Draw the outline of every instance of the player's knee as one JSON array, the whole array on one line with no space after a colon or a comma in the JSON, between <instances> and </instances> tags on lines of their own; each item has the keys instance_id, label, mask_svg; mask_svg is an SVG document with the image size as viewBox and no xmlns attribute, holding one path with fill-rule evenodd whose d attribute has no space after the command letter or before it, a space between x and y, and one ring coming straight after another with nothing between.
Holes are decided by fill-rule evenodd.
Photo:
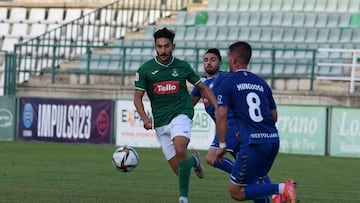
<instances>
[{"instance_id":1,"label":"player's knee","mask_svg":"<svg viewBox=\"0 0 360 203\"><path fill-rule=\"evenodd\" d=\"M214 164L214 159L212 157L208 156L207 155L205 159L208 165L209 164L211 166L215 165Z\"/></svg>"},{"instance_id":2,"label":"player's knee","mask_svg":"<svg viewBox=\"0 0 360 203\"><path fill-rule=\"evenodd\" d=\"M208 165L209 164L210 166L214 166L214 162L216 159L216 155L214 150L212 149L210 149L207 154L205 158L205 159Z\"/></svg>"},{"instance_id":3,"label":"player's knee","mask_svg":"<svg viewBox=\"0 0 360 203\"><path fill-rule=\"evenodd\" d=\"M246 200L245 191L243 187L230 183L229 186L229 190L231 198L235 200L242 201Z\"/></svg>"}]
</instances>

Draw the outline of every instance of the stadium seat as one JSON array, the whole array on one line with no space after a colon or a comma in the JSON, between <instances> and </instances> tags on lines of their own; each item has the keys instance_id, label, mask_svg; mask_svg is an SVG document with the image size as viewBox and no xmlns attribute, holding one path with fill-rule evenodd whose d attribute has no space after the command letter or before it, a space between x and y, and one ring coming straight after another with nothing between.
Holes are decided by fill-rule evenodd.
<instances>
[{"instance_id":1,"label":"stadium seat","mask_svg":"<svg viewBox=\"0 0 360 203\"><path fill-rule=\"evenodd\" d=\"M295 0L283 0L282 3L281 11L301 11L303 8L303 3L302 1L304 0L299 0L293 1Z\"/></svg>"},{"instance_id":2,"label":"stadium seat","mask_svg":"<svg viewBox=\"0 0 360 203\"><path fill-rule=\"evenodd\" d=\"M292 4L286 7L289 7L290 9L288 10L292 11L290 10L295 11L304 11L305 3L306 0L294 0L289 1L284 1L284 5L287 2L291 2ZM283 5L283 9L284 11L284 7Z\"/></svg>"},{"instance_id":3,"label":"stadium seat","mask_svg":"<svg viewBox=\"0 0 360 203\"><path fill-rule=\"evenodd\" d=\"M283 29L280 27L273 27L272 36L271 41L276 43L277 42L281 42L283 39L284 29Z\"/></svg>"},{"instance_id":4,"label":"stadium seat","mask_svg":"<svg viewBox=\"0 0 360 203\"><path fill-rule=\"evenodd\" d=\"M353 27L360 28L360 13L353 13L351 16L350 27Z\"/></svg>"},{"instance_id":5,"label":"stadium seat","mask_svg":"<svg viewBox=\"0 0 360 203\"><path fill-rule=\"evenodd\" d=\"M270 11L271 7L271 2L273 1L266 1L260 0L259 3L260 4L259 7L259 11L263 12L263 11L267 12Z\"/></svg>"},{"instance_id":6,"label":"stadium seat","mask_svg":"<svg viewBox=\"0 0 360 203\"><path fill-rule=\"evenodd\" d=\"M0 23L0 28L1 26L0 33L0 38L4 38L8 36L10 33L10 23Z\"/></svg>"},{"instance_id":7,"label":"stadium seat","mask_svg":"<svg viewBox=\"0 0 360 203\"><path fill-rule=\"evenodd\" d=\"M206 39L207 31L207 26L197 26L196 29L196 34L194 39L197 40L201 40Z\"/></svg>"},{"instance_id":8,"label":"stadium seat","mask_svg":"<svg viewBox=\"0 0 360 203\"><path fill-rule=\"evenodd\" d=\"M239 30L243 28L238 27L240 26L236 26L231 28L231 32L229 32L228 36L228 40L231 41L240 40L238 39L242 40L239 33Z\"/></svg>"},{"instance_id":9,"label":"stadium seat","mask_svg":"<svg viewBox=\"0 0 360 203\"><path fill-rule=\"evenodd\" d=\"M272 40L272 34L273 30L272 27L266 26L262 27L259 29L261 30L260 33L261 31L259 38L260 36L259 40L260 39L263 41L268 42Z\"/></svg>"},{"instance_id":10,"label":"stadium seat","mask_svg":"<svg viewBox=\"0 0 360 203\"><path fill-rule=\"evenodd\" d=\"M260 11L260 7L263 2L267 2L269 1L255 0L251 0L249 5L249 9L247 10L256 12Z\"/></svg>"},{"instance_id":11,"label":"stadium seat","mask_svg":"<svg viewBox=\"0 0 360 203\"><path fill-rule=\"evenodd\" d=\"M147 24L146 21L148 18L148 11L144 10L135 10L133 13L132 21L131 21L133 26L139 26L145 24Z\"/></svg>"},{"instance_id":12,"label":"stadium seat","mask_svg":"<svg viewBox=\"0 0 360 203\"><path fill-rule=\"evenodd\" d=\"M60 8L49 8L48 12L48 16L47 17L46 22L50 24L59 24L63 23L64 13L64 9Z\"/></svg>"},{"instance_id":13,"label":"stadium seat","mask_svg":"<svg viewBox=\"0 0 360 203\"><path fill-rule=\"evenodd\" d=\"M130 25L131 23L131 19L132 11L130 10L119 10L117 13L117 15L115 19L116 20L116 24L119 25L126 27Z\"/></svg>"},{"instance_id":14,"label":"stadium seat","mask_svg":"<svg viewBox=\"0 0 360 203\"><path fill-rule=\"evenodd\" d=\"M272 15L273 17L272 13L268 12L262 12L260 13L261 17L260 15L260 20L259 25L262 26L269 26L273 24L271 23L275 23L277 22L272 22L273 20Z\"/></svg>"},{"instance_id":15,"label":"stadium seat","mask_svg":"<svg viewBox=\"0 0 360 203\"><path fill-rule=\"evenodd\" d=\"M66 23L65 30L65 35L67 40L75 41L76 40L78 36L80 31L78 30L80 30L78 25L70 23L68 23L67 25Z\"/></svg>"},{"instance_id":16,"label":"stadium seat","mask_svg":"<svg viewBox=\"0 0 360 203\"><path fill-rule=\"evenodd\" d=\"M48 34L50 35L50 39L60 39L61 33L61 29L58 28L62 25L58 24L49 24L47 30L47 32L49 32Z\"/></svg>"},{"instance_id":17,"label":"stadium seat","mask_svg":"<svg viewBox=\"0 0 360 203\"><path fill-rule=\"evenodd\" d=\"M303 11L314 11L316 3L317 0L305 0L304 5Z\"/></svg>"},{"instance_id":18,"label":"stadium seat","mask_svg":"<svg viewBox=\"0 0 360 203\"><path fill-rule=\"evenodd\" d=\"M82 29L82 40L90 42L95 38L97 37L97 33L96 26L94 25L84 25Z\"/></svg>"},{"instance_id":19,"label":"stadium seat","mask_svg":"<svg viewBox=\"0 0 360 203\"><path fill-rule=\"evenodd\" d=\"M226 11L231 12L238 12L241 8L239 9L238 7L240 2L238 1L234 0L230 0L228 6L228 10ZM243 3L246 1L242 0L241 2Z\"/></svg>"},{"instance_id":20,"label":"stadium seat","mask_svg":"<svg viewBox=\"0 0 360 203\"><path fill-rule=\"evenodd\" d=\"M297 12L299 13L294 13L293 18L292 25L296 27L303 27L304 25L305 15L307 15L303 12Z\"/></svg>"},{"instance_id":21,"label":"stadium seat","mask_svg":"<svg viewBox=\"0 0 360 203\"><path fill-rule=\"evenodd\" d=\"M69 8L65 10L65 15L64 22L69 22L73 20L77 19L81 17L81 11L82 13L81 9L73 8Z\"/></svg>"},{"instance_id":22,"label":"stadium seat","mask_svg":"<svg viewBox=\"0 0 360 203\"><path fill-rule=\"evenodd\" d=\"M249 24L247 25L254 26L258 26L260 23L261 13L259 12L251 12L250 15L249 20Z\"/></svg>"},{"instance_id":23,"label":"stadium seat","mask_svg":"<svg viewBox=\"0 0 360 203\"><path fill-rule=\"evenodd\" d=\"M348 13L341 13L339 19L338 27L344 28L349 27L351 18L351 15Z\"/></svg>"},{"instance_id":24,"label":"stadium seat","mask_svg":"<svg viewBox=\"0 0 360 203\"><path fill-rule=\"evenodd\" d=\"M238 40L244 40L244 41L249 39L250 33L250 28L248 27L242 27L239 29Z\"/></svg>"},{"instance_id":25,"label":"stadium seat","mask_svg":"<svg viewBox=\"0 0 360 203\"><path fill-rule=\"evenodd\" d=\"M325 8L325 10L332 13L333 12L337 12L337 8L338 0L327 0L326 10Z\"/></svg>"},{"instance_id":26,"label":"stadium seat","mask_svg":"<svg viewBox=\"0 0 360 203\"><path fill-rule=\"evenodd\" d=\"M121 27L116 27L115 32L115 39L121 39L125 37L126 32L127 28L125 27L119 26Z\"/></svg>"},{"instance_id":27,"label":"stadium seat","mask_svg":"<svg viewBox=\"0 0 360 203\"><path fill-rule=\"evenodd\" d=\"M341 30L339 29L331 29L329 34L327 42L331 43L335 43L339 42L340 38Z\"/></svg>"},{"instance_id":28,"label":"stadium seat","mask_svg":"<svg viewBox=\"0 0 360 203\"><path fill-rule=\"evenodd\" d=\"M8 20L8 8L6 7L0 7L0 22L4 22Z\"/></svg>"},{"instance_id":29,"label":"stadium seat","mask_svg":"<svg viewBox=\"0 0 360 203\"><path fill-rule=\"evenodd\" d=\"M203 38L204 41L204 39L208 41L218 40L219 31L217 31L223 28L218 26L217 27L215 26L211 26L207 28L207 33L206 38Z\"/></svg>"},{"instance_id":30,"label":"stadium seat","mask_svg":"<svg viewBox=\"0 0 360 203\"><path fill-rule=\"evenodd\" d=\"M191 40L195 39L196 33L196 28L194 27L188 27L187 29L186 27L185 33L184 40Z\"/></svg>"},{"instance_id":31,"label":"stadium seat","mask_svg":"<svg viewBox=\"0 0 360 203\"><path fill-rule=\"evenodd\" d=\"M304 23L303 26L306 27L312 27L317 26L316 23L317 13L315 12L307 12L305 15Z\"/></svg>"},{"instance_id":32,"label":"stadium seat","mask_svg":"<svg viewBox=\"0 0 360 203\"><path fill-rule=\"evenodd\" d=\"M161 15L161 11L159 10L150 10L149 13L149 18L148 23L151 24L155 24L158 19L158 17L159 19Z\"/></svg>"},{"instance_id":33,"label":"stadium seat","mask_svg":"<svg viewBox=\"0 0 360 203\"><path fill-rule=\"evenodd\" d=\"M324 13L320 13L320 11L317 15L316 22L316 27L327 27L328 25L328 15L330 14Z\"/></svg>"},{"instance_id":34,"label":"stadium seat","mask_svg":"<svg viewBox=\"0 0 360 203\"><path fill-rule=\"evenodd\" d=\"M217 11L228 11L229 5L229 1L232 1L230 0L218 0L218 4Z\"/></svg>"},{"instance_id":35,"label":"stadium seat","mask_svg":"<svg viewBox=\"0 0 360 203\"><path fill-rule=\"evenodd\" d=\"M339 42L344 43L350 43L351 41L352 34L352 30L350 29L342 29L341 32Z\"/></svg>"},{"instance_id":36,"label":"stadium seat","mask_svg":"<svg viewBox=\"0 0 360 203\"><path fill-rule=\"evenodd\" d=\"M27 10L26 8L16 7L14 7L10 9L10 13L9 22L16 23L18 23L22 22L26 20Z\"/></svg>"},{"instance_id":37,"label":"stadium seat","mask_svg":"<svg viewBox=\"0 0 360 203\"><path fill-rule=\"evenodd\" d=\"M316 0L313 9L315 12L320 12L320 13L326 10L326 7L328 3L328 0Z\"/></svg>"},{"instance_id":38,"label":"stadium seat","mask_svg":"<svg viewBox=\"0 0 360 203\"><path fill-rule=\"evenodd\" d=\"M12 26L12 30L10 34L11 37L18 38L25 38L28 34L28 24L26 23L14 23Z\"/></svg>"},{"instance_id":39,"label":"stadium seat","mask_svg":"<svg viewBox=\"0 0 360 203\"><path fill-rule=\"evenodd\" d=\"M358 0L353 0L349 2L348 12L357 13L360 11L360 1Z\"/></svg>"},{"instance_id":40,"label":"stadium seat","mask_svg":"<svg viewBox=\"0 0 360 203\"><path fill-rule=\"evenodd\" d=\"M18 43L20 41L16 38L5 38L3 41L1 49L2 50L10 52L14 51L14 45Z\"/></svg>"},{"instance_id":41,"label":"stadium seat","mask_svg":"<svg viewBox=\"0 0 360 203\"><path fill-rule=\"evenodd\" d=\"M306 31L305 42L308 43L316 43L318 33L318 29L314 27L310 27L312 28L307 28Z\"/></svg>"},{"instance_id":42,"label":"stadium seat","mask_svg":"<svg viewBox=\"0 0 360 203\"><path fill-rule=\"evenodd\" d=\"M339 21L340 15L336 13L329 13L327 16L327 23L326 27L339 27Z\"/></svg>"},{"instance_id":43,"label":"stadium seat","mask_svg":"<svg viewBox=\"0 0 360 203\"><path fill-rule=\"evenodd\" d=\"M241 26L245 26L249 25L250 17L250 13L248 12L242 12L239 14L239 18L238 25Z\"/></svg>"},{"instance_id":44,"label":"stadium seat","mask_svg":"<svg viewBox=\"0 0 360 203\"><path fill-rule=\"evenodd\" d=\"M330 30L327 28L320 28L318 31L318 36L316 42L319 43L326 43L328 42Z\"/></svg>"},{"instance_id":45,"label":"stadium seat","mask_svg":"<svg viewBox=\"0 0 360 203\"><path fill-rule=\"evenodd\" d=\"M193 11L194 12L187 12L185 23L186 26L196 25L195 24L197 12Z\"/></svg>"},{"instance_id":46,"label":"stadium seat","mask_svg":"<svg viewBox=\"0 0 360 203\"><path fill-rule=\"evenodd\" d=\"M199 11L196 13L195 24L196 25L205 25L207 23L208 17L208 12L206 11Z\"/></svg>"},{"instance_id":47,"label":"stadium seat","mask_svg":"<svg viewBox=\"0 0 360 203\"><path fill-rule=\"evenodd\" d=\"M43 34L46 32L46 24L32 24L31 27L30 32L28 37L31 38L33 38Z\"/></svg>"},{"instance_id":48,"label":"stadium seat","mask_svg":"<svg viewBox=\"0 0 360 203\"><path fill-rule=\"evenodd\" d=\"M45 21L46 13L46 9L42 8L31 8L29 12L29 17L27 21L29 23L41 23Z\"/></svg>"},{"instance_id":49,"label":"stadium seat","mask_svg":"<svg viewBox=\"0 0 360 203\"><path fill-rule=\"evenodd\" d=\"M230 32L234 31L227 26L223 27L220 27L220 29L218 29L216 40L221 40L225 41L229 39L228 38L229 30Z\"/></svg>"},{"instance_id":50,"label":"stadium seat","mask_svg":"<svg viewBox=\"0 0 360 203\"><path fill-rule=\"evenodd\" d=\"M357 44L360 43L360 32L359 28L355 28L357 29L352 29L352 34L351 43Z\"/></svg>"},{"instance_id":51,"label":"stadium seat","mask_svg":"<svg viewBox=\"0 0 360 203\"><path fill-rule=\"evenodd\" d=\"M184 25L186 20L187 11L179 11L176 16L175 26L176 25ZM217 13L215 12L211 12L211 15L211 16L215 16L213 15L212 14ZM209 17L210 19L210 15L209 13Z\"/></svg>"},{"instance_id":52,"label":"stadium seat","mask_svg":"<svg viewBox=\"0 0 360 203\"><path fill-rule=\"evenodd\" d=\"M228 13L226 12L219 12L217 16L217 20L216 25L220 26L225 25L228 23Z\"/></svg>"},{"instance_id":53,"label":"stadium seat","mask_svg":"<svg viewBox=\"0 0 360 203\"><path fill-rule=\"evenodd\" d=\"M295 28L291 27L288 28L284 30L283 38L283 42L293 42L295 33Z\"/></svg>"},{"instance_id":54,"label":"stadium seat","mask_svg":"<svg viewBox=\"0 0 360 203\"><path fill-rule=\"evenodd\" d=\"M336 11L339 12L348 12L349 10L349 0L338 0L337 7Z\"/></svg>"},{"instance_id":55,"label":"stadium seat","mask_svg":"<svg viewBox=\"0 0 360 203\"><path fill-rule=\"evenodd\" d=\"M291 12L284 12L283 14L282 21L282 25L285 26L293 26L293 22L294 14Z\"/></svg>"},{"instance_id":56,"label":"stadium seat","mask_svg":"<svg viewBox=\"0 0 360 203\"><path fill-rule=\"evenodd\" d=\"M100 41L105 41L111 39L114 35L114 31L112 26L100 26L99 29L99 37L98 37Z\"/></svg>"},{"instance_id":57,"label":"stadium seat","mask_svg":"<svg viewBox=\"0 0 360 203\"><path fill-rule=\"evenodd\" d=\"M210 11L216 11L218 7L217 2L218 4L218 0L209 0L208 2L208 6L207 10Z\"/></svg>"},{"instance_id":58,"label":"stadium seat","mask_svg":"<svg viewBox=\"0 0 360 203\"><path fill-rule=\"evenodd\" d=\"M306 31L307 30L301 27L298 28L296 28L294 36L294 42L299 43L304 43L305 41Z\"/></svg>"},{"instance_id":59,"label":"stadium seat","mask_svg":"<svg viewBox=\"0 0 360 203\"><path fill-rule=\"evenodd\" d=\"M285 11L283 10L282 9L282 0L271 0L271 4L270 11L274 12L279 11Z\"/></svg>"},{"instance_id":60,"label":"stadium seat","mask_svg":"<svg viewBox=\"0 0 360 203\"><path fill-rule=\"evenodd\" d=\"M240 0L242 1L237 1L238 3L238 11L249 11L250 5L251 0ZM232 0L235 1L237 0Z\"/></svg>"},{"instance_id":61,"label":"stadium seat","mask_svg":"<svg viewBox=\"0 0 360 203\"><path fill-rule=\"evenodd\" d=\"M226 24L230 26L236 26L238 25L238 21L239 15L237 12L229 12L228 15L228 20Z\"/></svg>"}]
</instances>

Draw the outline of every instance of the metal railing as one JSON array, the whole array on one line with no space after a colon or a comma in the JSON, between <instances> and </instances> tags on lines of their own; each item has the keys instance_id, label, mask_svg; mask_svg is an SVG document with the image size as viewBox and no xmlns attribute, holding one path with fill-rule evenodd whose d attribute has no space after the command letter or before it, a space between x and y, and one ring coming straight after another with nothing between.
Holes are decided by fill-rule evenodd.
<instances>
[{"instance_id":1,"label":"metal railing","mask_svg":"<svg viewBox=\"0 0 360 203\"><path fill-rule=\"evenodd\" d=\"M317 63L317 66L322 67L332 67L343 72L346 72L346 69L350 69L348 74L344 75L330 76L317 76L316 79L323 80L331 80L346 81L350 81L349 88L349 92L354 94L355 90L355 83L356 81L360 81L360 50L352 49L320 49L318 50L320 53L331 54L333 53L338 54L350 54L349 58L348 56L348 61L341 60L337 61L321 61Z\"/></svg>"},{"instance_id":2,"label":"metal railing","mask_svg":"<svg viewBox=\"0 0 360 203\"><path fill-rule=\"evenodd\" d=\"M46 56L14 54L10 55L13 62L9 64L18 68L9 68L16 71L11 74L16 77L17 84L28 81L31 75L37 76L46 74L50 75L52 85L57 83L56 77L60 74L83 74L86 79L84 84L93 84L90 80L90 75L111 75L119 76L119 81L118 85L124 85L126 76L134 74L141 64L155 56L154 47L148 45L142 46L120 45L103 46L97 45L75 45L43 44L28 44L26 47L30 49L38 49L37 46L43 47L47 47L53 51ZM254 48L253 51L258 53L252 60L249 69L265 78L269 79L272 87L276 78L308 78L311 82L310 90L314 89L312 83L316 73L315 68L316 62L315 58L316 54L316 50L304 49L266 49ZM175 56L190 63L197 73L205 75L202 65L202 56L208 47L176 47L176 51ZM81 49L85 50L85 54L77 57L56 54L58 49L68 50ZM298 52L307 52L311 57L306 59L282 58L281 55L286 55L287 52L295 53ZM227 69L227 57L223 56L224 69ZM226 53L226 49L220 47L221 53Z\"/></svg>"}]
</instances>

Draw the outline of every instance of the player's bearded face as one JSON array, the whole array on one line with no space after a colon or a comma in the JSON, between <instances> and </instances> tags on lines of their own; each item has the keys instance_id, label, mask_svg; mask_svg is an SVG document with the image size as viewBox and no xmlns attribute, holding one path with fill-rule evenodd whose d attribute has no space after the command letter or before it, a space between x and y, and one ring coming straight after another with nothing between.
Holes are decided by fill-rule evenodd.
<instances>
[{"instance_id":1,"label":"player's bearded face","mask_svg":"<svg viewBox=\"0 0 360 203\"><path fill-rule=\"evenodd\" d=\"M221 65L221 60L220 62L218 58L215 54L211 53L206 53L203 58L203 62L204 68L208 75L210 76L214 75L218 72Z\"/></svg>"},{"instance_id":2,"label":"player's bearded face","mask_svg":"<svg viewBox=\"0 0 360 203\"><path fill-rule=\"evenodd\" d=\"M169 39L165 38L157 38L155 44L155 49L157 53L157 58L159 62L166 64L169 62L170 62L172 56L172 52L175 47L175 46Z\"/></svg>"}]
</instances>

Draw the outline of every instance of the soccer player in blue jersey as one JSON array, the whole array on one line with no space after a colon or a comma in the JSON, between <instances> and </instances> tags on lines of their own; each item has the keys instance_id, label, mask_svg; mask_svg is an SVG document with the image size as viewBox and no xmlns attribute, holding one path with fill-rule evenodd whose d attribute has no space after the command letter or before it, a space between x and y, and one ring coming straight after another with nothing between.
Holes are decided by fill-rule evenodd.
<instances>
[{"instance_id":1,"label":"soccer player in blue jersey","mask_svg":"<svg viewBox=\"0 0 360 203\"><path fill-rule=\"evenodd\" d=\"M216 48L212 48L207 50L203 57L203 63L204 69L207 75L205 81L204 79L204 84L210 88L213 92L216 96L218 88L223 80L230 74L227 72L220 71L220 67L222 63L220 51ZM216 133L206 156L206 160L208 164L216 168L218 168L230 174L233 167L233 162L230 158L225 158L222 160L217 160L216 150L219 146L217 134ZM240 142L236 135L237 133L236 124L231 111L228 111L228 126L226 140L226 149L235 159L240 146ZM215 109L201 93L199 89L196 86L191 93L193 104L196 105L200 99L202 99L205 107L205 110L214 121L215 123Z\"/></svg>"},{"instance_id":2,"label":"soccer player in blue jersey","mask_svg":"<svg viewBox=\"0 0 360 203\"><path fill-rule=\"evenodd\" d=\"M279 147L279 140L278 131L275 125L277 118L276 104L272 95L272 92L265 80L246 69L251 59L252 49L248 43L239 41L230 45L228 51L228 62L231 73L221 85L217 97L218 107L216 111L216 126L218 134L220 148L216 152L218 159L221 159L226 151L226 145L227 119L228 111L232 110L237 123L241 145L240 150L235 163L230 177L229 190L232 198L240 201L249 200L264 199L264 202L269 202L267 197L276 194L280 194L283 199L292 203L296 203L296 194L294 181L290 179L285 180L284 183L275 184L271 183L259 183L259 177L265 177L269 172L278 153Z\"/></svg>"}]
</instances>

